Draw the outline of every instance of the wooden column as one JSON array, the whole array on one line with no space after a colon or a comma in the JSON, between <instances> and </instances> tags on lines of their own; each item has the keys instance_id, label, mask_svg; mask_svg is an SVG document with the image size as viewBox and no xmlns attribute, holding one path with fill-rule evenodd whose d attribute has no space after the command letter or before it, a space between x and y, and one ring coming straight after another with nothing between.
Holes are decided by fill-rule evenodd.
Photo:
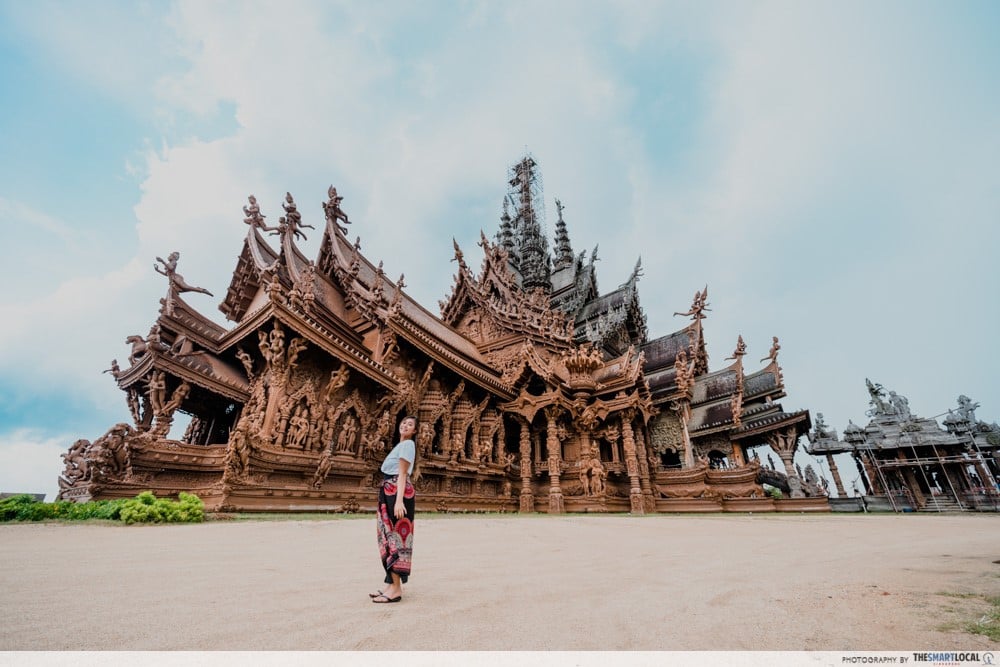
<instances>
[{"instance_id":1,"label":"wooden column","mask_svg":"<svg viewBox=\"0 0 1000 667\"><path fill-rule=\"evenodd\" d=\"M767 439L772 448L780 457L784 465L791 498L801 498L805 495L801 487L802 483L794 466L794 455L797 448L798 435L795 426L790 426L778 432L768 434Z\"/></svg>"},{"instance_id":2,"label":"wooden column","mask_svg":"<svg viewBox=\"0 0 1000 667\"><path fill-rule=\"evenodd\" d=\"M649 459L651 452L647 435L643 429L640 433L639 444L642 451L639 460L641 488L643 499L645 513L651 513L655 512L655 497L652 488L652 477L655 471Z\"/></svg>"},{"instance_id":3,"label":"wooden column","mask_svg":"<svg viewBox=\"0 0 1000 667\"><path fill-rule=\"evenodd\" d=\"M621 419L624 449L625 461L630 481L630 506L632 514L645 514L644 507L634 435L631 424L634 414L634 410L627 410L622 413Z\"/></svg>"},{"instance_id":4,"label":"wooden column","mask_svg":"<svg viewBox=\"0 0 1000 667\"><path fill-rule=\"evenodd\" d=\"M840 474L832 454L828 453L827 452L826 457L838 494L839 499L847 497Z\"/></svg>"},{"instance_id":5,"label":"wooden column","mask_svg":"<svg viewBox=\"0 0 1000 667\"><path fill-rule=\"evenodd\" d=\"M793 461L794 455L790 453L779 452L779 456L784 466L790 490L790 497L795 498L804 497L804 493L801 489L801 483L796 472Z\"/></svg>"},{"instance_id":6,"label":"wooden column","mask_svg":"<svg viewBox=\"0 0 1000 667\"><path fill-rule=\"evenodd\" d=\"M743 467L746 463L746 461L742 449L738 443L731 442L731 448L733 459L733 463L734 467Z\"/></svg>"},{"instance_id":7,"label":"wooden column","mask_svg":"<svg viewBox=\"0 0 1000 667\"><path fill-rule=\"evenodd\" d=\"M546 443L548 451L548 462L550 478L549 505L549 514L560 514L564 512L564 501L560 485L561 463L561 447L557 432L557 420L561 410L553 406L545 409L545 413L547 420L547 436Z\"/></svg>"},{"instance_id":8,"label":"wooden column","mask_svg":"<svg viewBox=\"0 0 1000 667\"><path fill-rule=\"evenodd\" d=\"M531 483L532 472L530 424L525 419L518 419L520 429L519 438L520 472L522 486L520 495L519 506L520 512L534 512L535 509Z\"/></svg>"},{"instance_id":9,"label":"wooden column","mask_svg":"<svg viewBox=\"0 0 1000 667\"><path fill-rule=\"evenodd\" d=\"M888 494L888 489L884 488L878 475L873 461L871 455L863 454L862 459L866 474L871 484L871 492L876 495L881 494Z\"/></svg>"},{"instance_id":10,"label":"wooden column","mask_svg":"<svg viewBox=\"0 0 1000 667\"><path fill-rule=\"evenodd\" d=\"M682 439L684 454L684 467L689 468L694 467L695 462L692 443L689 432L688 425L690 418L690 404L688 400L683 399L678 402L676 409L680 423L682 432Z\"/></svg>"}]
</instances>

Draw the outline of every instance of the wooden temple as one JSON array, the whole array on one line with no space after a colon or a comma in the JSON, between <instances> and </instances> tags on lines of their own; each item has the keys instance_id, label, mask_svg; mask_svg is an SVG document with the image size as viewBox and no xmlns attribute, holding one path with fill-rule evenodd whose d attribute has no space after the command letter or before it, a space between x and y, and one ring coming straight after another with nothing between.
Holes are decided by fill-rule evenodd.
<instances>
[{"instance_id":1,"label":"wooden temple","mask_svg":"<svg viewBox=\"0 0 1000 667\"><path fill-rule=\"evenodd\" d=\"M129 367L109 369L126 395L132 421L117 424L95 441L79 440L68 450L60 497L81 500L131 496L145 489L166 497L187 490L200 496L210 510L356 511L374 508L381 459L394 443L403 416L418 416L419 506L428 511L612 512L829 510L823 489L800 479L792 460L800 438L812 425L807 411L785 412L777 401L785 395L776 337L761 369L745 369L742 337L725 367L710 371L703 332L708 290L697 291L682 329L651 341L639 297L640 263L620 287L602 295L595 274L596 253L574 253L559 201L553 251L542 231L543 206L534 159L526 157L511 168L499 230L493 239L481 234L482 265L474 272L455 242L457 269L452 290L435 315L407 294L403 276L393 280L346 235L350 222L335 188L330 188L319 256L311 261L295 245L307 226L289 194L277 225L269 227L253 195L243 210L248 233L220 309L234 325L221 327L191 307L181 295L205 289L189 285L177 272L177 252L162 262L169 286L148 336L132 336ZM782 459L784 472L762 468L755 449L768 444ZM191 419L179 438L170 429L179 412ZM779 501L764 493L764 481L787 491Z\"/></svg>"}]
</instances>

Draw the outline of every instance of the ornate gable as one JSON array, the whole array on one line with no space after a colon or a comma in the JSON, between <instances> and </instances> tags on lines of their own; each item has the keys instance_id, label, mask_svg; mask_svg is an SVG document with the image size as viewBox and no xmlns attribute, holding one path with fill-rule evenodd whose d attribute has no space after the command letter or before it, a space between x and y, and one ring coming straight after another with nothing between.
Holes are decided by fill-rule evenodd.
<instances>
[{"instance_id":1,"label":"ornate gable","mask_svg":"<svg viewBox=\"0 0 1000 667\"><path fill-rule=\"evenodd\" d=\"M470 270L457 243L453 241L458 270L449 299L440 303L443 321L467 336L483 349L490 349L521 340L531 340L557 348L565 348L570 344L571 328L564 314L550 306L547 294L542 288L524 290L516 284L514 276L508 267L507 253L501 246L491 244L482 233L479 245L483 248L484 258L478 279Z\"/></svg>"}]
</instances>

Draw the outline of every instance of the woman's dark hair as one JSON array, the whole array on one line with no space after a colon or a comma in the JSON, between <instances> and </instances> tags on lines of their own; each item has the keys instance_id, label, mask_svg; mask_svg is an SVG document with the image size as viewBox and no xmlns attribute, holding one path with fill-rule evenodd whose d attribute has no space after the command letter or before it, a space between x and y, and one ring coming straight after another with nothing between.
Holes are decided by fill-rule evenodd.
<instances>
[{"instance_id":1,"label":"woman's dark hair","mask_svg":"<svg viewBox=\"0 0 1000 667\"><path fill-rule=\"evenodd\" d=\"M414 422L414 461L409 476L414 483L419 479L420 473L418 465L419 456L418 449L416 445L416 440L419 428L419 418L414 415L405 415L399 424L411 418Z\"/></svg>"}]
</instances>

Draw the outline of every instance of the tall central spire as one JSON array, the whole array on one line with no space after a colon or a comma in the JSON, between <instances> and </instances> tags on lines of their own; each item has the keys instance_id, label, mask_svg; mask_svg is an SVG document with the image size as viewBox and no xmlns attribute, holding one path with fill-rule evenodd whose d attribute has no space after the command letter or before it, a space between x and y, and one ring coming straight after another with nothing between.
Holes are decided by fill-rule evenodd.
<instances>
[{"instance_id":1,"label":"tall central spire","mask_svg":"<svg viewBox=\"0 0 1000 667\"><path fill-rule=\"evenodd\" d=\"M526 156L512 167L509 183L511 190L510 199L515 203L516 209L512 224L519 246L519 271L524 289L542 288L551 292L551 260L548 250L548 244L542 229L544 214L543 195L540 180L535 170L537 164L531 156Z\"/></svg>"}]
</instances>

